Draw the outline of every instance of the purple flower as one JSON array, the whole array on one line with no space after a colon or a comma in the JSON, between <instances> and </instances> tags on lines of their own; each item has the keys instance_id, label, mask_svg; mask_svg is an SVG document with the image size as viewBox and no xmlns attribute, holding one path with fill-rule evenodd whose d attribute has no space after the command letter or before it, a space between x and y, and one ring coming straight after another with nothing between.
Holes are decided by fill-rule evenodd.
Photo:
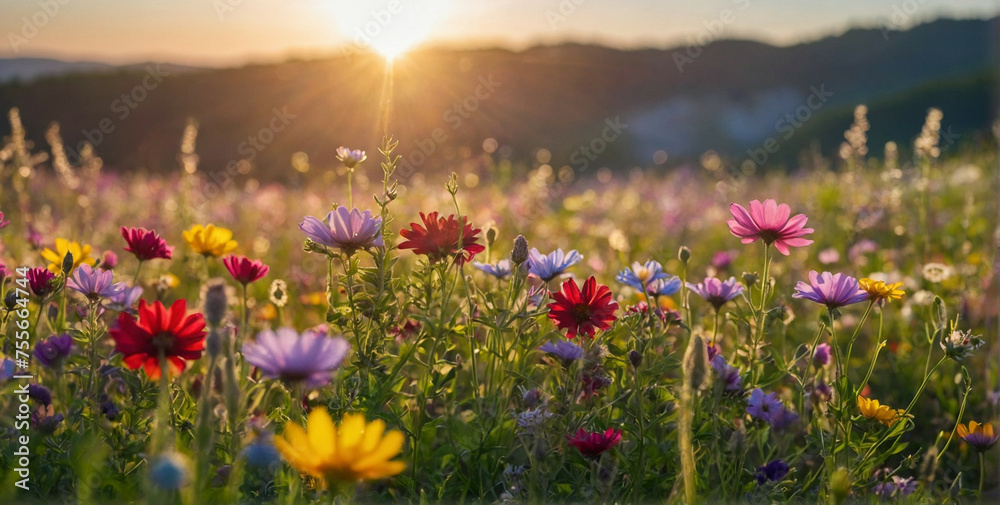
<instances>
[{"instance_id":1,"label":"purple flower","mask_svg":"<svg viewBox=\"0 0 1000 505\"><path fill-rule=\"evenodd\" d=\"M36 344L33 353L34 357L43 365L47 367L54 368L58 366L71 352L73 345L73 340L70 334L64 333L60 335L55 335L47 339L42 340Z\"/></svg>"},{"instance_id":2,"label":"purple flower","mask_svg":"<svg viewBox=\"0 0 1000 505\"><path fill-rule=\"evenodd\" d=\"M830 354L831 346L826 343L821 343L816 346L813 358L813 364L818 368L825 366L830 362Z\"/></svg>"},{"instance_id":3,"label":"purple flower","mask_svg":"<svg viewBox=\"0 0 1000 505\"><path fill-rule=\"evenodd\" d=\"M794 424L799 420L799 415L789 410L782 405L780 409L771 413L768 420L773 430L783 430Z\"/></svg>"},{"instance_id":4,"label":"purple flower","mask_svg":"<svg viewBox=\"0 0 1000 505\"><path fill-rule=\"evenodd\" d=\"M45 268L37 267L29 270L26 275L31 291L37 296L44 299L47 295L51 294L55 287L52 282L55 278L54 274Z\"/></svg>"},{"instance_id":5,"label":"purple flower","mask_svg":"<svg viewBox=\"0 0 1000 505\"><path fill-rule=\"evenodd\" d=\"M764 394L763 390L759 388L755 388L751 393L748 402L747 413L754 417L770 422L771 416L776 412L783 410L784 406L781 401L776 398L776 393Z\"/></svg>"},{"instance_id":6,"label":"purple flower","mask_svg":"<svg viewBox=\"0 0 1000 505\"><path fill-rule=\"evenodd\" d=\"M743 291L743 286L737 283L736 279L732 277L725 281L713 277L709 277L697 284L687 283L687 287L714 306L718 310L722 305L740 295Z\"/></svg>"},{"instance_id":7,"label":"purple flower","mask_svg":"<svg viewBox=\"0 0 1000 505\"><path fill-rule=\"evenodd\" d=\"M531 286L528 291L527 295L530 305L536 306L540 306L540 305L545 297L548 296L548 290L544 284L540 284L537 286Z\"/></svg>"},{"instance_id":8,"label":"purple flower","mask_svg":"<svg viewBox=\"0 0 1000 505\"><path fill-rule=\"evenodd\" d=\"M568 341L560 341L554 344L550 341L541 346L540 350L554 355L560 359L566 367L570 364L583 356L583 350L580 346Z\"/></svg>"},{"instance_id":9,"label":"purple flower","mask_svg":"<svg viewBox=\"0 0 1000 505\"><path fill-rule=\"evenodd\" d=\"M741 377L738 369L734 366L727 364L724 358L721 354L716 354L711 361L711 365L716 374L717 378L725 385L725 391L739 391L742 387Z\"/></svg>"},{"instance_id":10,"label":"purple flower","mask_svg":"<svg viewBox=\"0 0 1000 505\"><path fill-rule=\"evenodd\" d=\"M512 272L513 267L512 262L508 259L502 259L494 265L478 262L474 262L472 263L474 267L482 271L499 279L503 279L509 276Z\"/></svg>"},{"instance_id":11,"label":"purple flower","mask_svg":"<svg viewBox=\"0 0 1000 505\"><path fill-rule=\"evenodd\" d=\"M100 266L105 269L109 270L113 269L118 265L119 259L117 255L112 251L109 250L104 253Z\"/></svg>"},{"instance_id":12,"label":"purple flower","mask_svg":"<svg viewBox=\"0 0 1000 505\"><path fill-rule=\"evenodd\" d=\"M662 265L656 261L651 260L643 264L636 262L633 263L631 268L626 268L617 274L616 280L633 288L641 292L654 281L671 277L670 275L662 271Z\"/></svg>"},{"instance_id":13,"label":"purple flower","mask_svg":"<svg viewBox=\"0 0 1000 505\"><path fill-rule=\"evenodd\" d=\"M131 287L127 287L107 299L110 303L108 309L120 311L126 311L132 308L139 300L143 293L143 288L139 286L135 286Z\"/></svg>"},{"instance_id":14,"label":"purple flower","mask_svg":"<svg viewBox=\"0 0 1000 505\"><path fill-rule=\"evenodd\" d=\"M707 353L710 363L716 356L721 354L721 344L716 344L709 342L706 347L707 349Z\"/></svg>"},{"instance_id":15,"label":"purple flower","mask_svg":"<svg viewBox=\"0 0 1000 505\"><path fill-rule=\"evenodd\" d=\"M341 146L336 151L337 155L336 156L346 167L352 169L367 158L365 151L358 150L354 150Z\"/></svg>"},{"instance_id":16,"label":"purple flower","mask_svg":"<svg viewBox=\"0 0 1000 505\"><path fill-rule=\"evenodd\" d=\"M680 290L682 283L679 277L673 276L667 276L667 277L654 280L647 285L647 293L654 296L669 296L675 294Z\"/></svg>"},{"instance_id":17,"label":"purple flower","mask_svg":"<svg viewBox=\"0 0 1000 505\"><path fill-rule=\"evenodd\" d=\"M112 297L122 292L125 288L125 283L113 283L114 272L99 269L95 269L87 264L82 264L72 275L67 283L67 287L83 294L90 300L95 301L99 299Z\"/></svg>"},{"instance_id":18,"label":"purple flower","mask_svg":"<svg viewBox=\"0 0 1000 505\"><path fill-rule=\"evenodd\" d=\"M308 387L316 387L328 383L332 372L337 369L350 350L350 346L345 339L338 337L330 337L307 330L300 336L294 329L285 327L274 331L268 329L259 333L255 342L248 342L243 345L243 353L246 360L261 370L264 375L290 382L304 381Z\"/></svg>"},{"instance_id":19,"label":"purple flower","mask_svg":"<svg viewBox=\"0 0 1000 505\"><path fill-rule=\"evenodd\" d=\"M561 248L546 255L542 255L536 248L532 248L529 254L528 264L529 266L529 273L538 277L547 282L553 279L563 273L570 267L582 260L583 256L579 254L575 249L565 253Z\"/></svg>"},{"instance_id":20,"label":"purple flower","mask_svg":"<svg viewBox=\"0 0 1000 505\"><path fill-rule=\"evenodd\" d=\"M47 388L39 384L29 384L28 389L28 396L43 406L51 405L52 401L51 391Z\"/></svg>"},{"instance_id":21,"label":"purple flower","mask_svg":"<svg viewBox=\"0 0 1000 505\"><path fill-rule=\"evenodd\" d=\"M892 481L894 486L900 495L904 497L908 496L914 492L918 486L918 482L912 477L905 478L905 479L898 476L893 476Z\"/></svg>"},{"instance_id":22,"label":"purple flower","mask_svg":"<svg viewBox=\"0 0 1000 505\"><path fill-rule=\"evenodd\" d=\"M1 210L0 213L0 230L1 230L9 225L10 221L6 219L4 214Z\"/></svg>"},{"instance_id":23,"label":"purple flower","mask_svg":"<svg viewBox=\"0 0 1000 505\"><path fill-rule=\"evenodd\" d=\"M733 254L729 251L719 251L714 254L712 258L711 263L714 268L718 270L723 270L729 267L733 259Z\"/></svg>"},{"instance_id":24,"label":"purple flower","mask_svg":"<svg viewBox=\"0 0 1000 505\"><path fill-rule=\"evenodd\" d=\"M757 478L758 484L762 485L766 482L780 482L789 472L790 468L782 459L777 459L758 467L757 474Z\"/></svg>"},{"instance_id":25,"label":"purple flower","mask_svg":"<svg viewBox=\"0 0 1000 505\"><path fill-rule=\"evenodd\" d=\"M45 241L44 236L36 230L32 224L28 224L27 235L26 239L30 246L35 249L40 249L44 247Z\"/></svg>"},{"instance_id":26,"label":"purple flower","mask_svg":"<svg viewBox=\"0 0 1000 505\"><path fill-rule=\"evenodd\" d=\"M322 221L312 216L308 216L297 226L313 241L324 246L341 249L345 253L350 254L359 249L365 249L373 247L380 247L384 245L381 233L382 217L373 217L370 210L361 211L355 208L349 211L346 207L341 206L327 215Z\"/></svg>"},{"instance_id":27,"label":"purple flower","mask_svg":"<svg viewBox=\"0 0 1000 505\"><path fill-rule=\"evenodd\" d=\"M868 300L869 294L859 287L858 281L853 277L841 273L833 274L826 272L820 274L815 271L809 271L809 285L800 280L796 286L796 293L793 294L793 298L807 299L826 306L831 309Z\"/></svg>"},{"instance_id":28,"label":"purple flower","mask_svg":"<svg viewBox=\"0 0 1000 505\"><path fill-rule=\"evenodd\" d=\"M4 281L9 275L10 273L7 269L6 265L1 262L0 263L0 285L2 285Z\"/></svg>"}]
</instances>

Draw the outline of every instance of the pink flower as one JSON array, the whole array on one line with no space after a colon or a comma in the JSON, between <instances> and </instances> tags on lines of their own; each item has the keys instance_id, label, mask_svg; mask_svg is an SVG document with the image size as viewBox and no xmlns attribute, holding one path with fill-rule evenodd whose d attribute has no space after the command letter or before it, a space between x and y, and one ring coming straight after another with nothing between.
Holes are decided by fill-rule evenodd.
<instances>
[{"instance_id":1,"label":"pink flower","mask_svg":"<svg viewBox=\"0 0 1000 505\"><path fill-rule=\"evenodd\" d=\"M242 256L231 255L223 259L223 263L234 279L245 285L256 281L266 276L269 271L269 267L265 265L259 260L252 261L247 258Z\"/></svg>"},{"instance_id":2,"label":"pink flower","mask_svg":"<svg viewBox=\"0 0 1000 505\"><path fill-rule=\"evenodd\" d=\"M139 261L145 261L159 258L164 259L172 259L173 247L167 245L166 241L159 236L154 230L147 230L143 228L128 228L122 225L121 233L127 244L125 250L134 254Z\"/></svg>"},{"instance_id":3,"label":"pink flower","mask_svg":"<svg viewBox=\"0 0 1000 505\"><path fill-rule=\"evenodd\" d=\"M576 448L582 454L587 457L596 459L602 453L617 445L621 439L621 431L609 427L605 432L595 432L589 433L581 427L574 436L567 435L568 443Z\"/></svg>"},{"instance_id":4,"label":"pink flower","mask_svg":"<svg viewBox=\"0 0 1000 505\"><path fill-rule=\"evenodd\" d=\"M749 244L759 239L767 245L774 244L777 250L784 255L789 255L789 247L799 247L808 245L814 242L802 237L813 232L812 228L804 228L807 218L803 213L790 218L790 207L786 204L778 204L772 199L767 199L763 204L758 200L750 201L750 211L738 204L731 203L730 210L734 218L727 221L732 234L741 238L742 244Z\"/></svg>"}]
</instances>

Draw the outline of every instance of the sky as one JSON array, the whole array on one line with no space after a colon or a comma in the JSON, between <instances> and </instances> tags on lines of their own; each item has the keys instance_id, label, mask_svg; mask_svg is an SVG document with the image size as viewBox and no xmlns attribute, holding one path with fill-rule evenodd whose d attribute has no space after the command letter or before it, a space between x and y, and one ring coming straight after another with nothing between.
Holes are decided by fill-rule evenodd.
<instances>
[{"instance_id":1,"label":"sky","mask_svg":"<svg viewBox=\"0 0 1000 505\"><path fill-rule=\"evenodd\" d=\"M626 48L696 45L726 38L754 39L782 46L838 34L851 27L884 27L901 29L939 17L986 17L1000 14L999 0L369 0L0 0L0 34L4 34L0 57L52 57L65 60L90 60L114 63L154 61L217 66L334 54L343 50L370 49L391 55L420 46L525 48L534 45L572 41Z\"/></svg>"}]
</instances>

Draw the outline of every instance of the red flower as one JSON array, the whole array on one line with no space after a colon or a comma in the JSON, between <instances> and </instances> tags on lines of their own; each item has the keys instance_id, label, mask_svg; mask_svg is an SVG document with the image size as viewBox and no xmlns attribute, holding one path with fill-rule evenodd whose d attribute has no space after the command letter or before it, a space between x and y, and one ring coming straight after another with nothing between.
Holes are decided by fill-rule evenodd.
<instances>
[{"instance_id":1,"label":"red flower","mask_svg":"<svg viewBox=\"0 0 1000 505\"><path fill-rule=\"evenodd\" d=\"M566 329L568 338L572 338L579 334L585 334L593 338L596 329L608 329L617 318L614 314L618 307L617 303L613 301L610 289L606 286L597 284L596 279L592 276L585 281L582 293L573 279L567 280L562 286L562 291L553 293L554 302L548 304L549 318L553 320L560 329Z\"/></svg>"},{"instance_id":2,"label":"red flower","mask_svg":"<svg viewBox=\"0 0 1000 505\"><path fill-rule=\"evenodd\" d=\"M472 227L464 216L459 220L452 214L448 218L438 217L437 211L426 215L421 212L420 216L423 222L424 226L411 222L411 230L404 229L399 233L407 240L399 245L399 249L412 249L415 254L427 255L431 263L435 263L457 253L456 263L462 264L472 259L475 255L485 250L484 246L476 243L480 229Z\"/></svg>"},{"instance_id":3,"label":"red flower","mask_svg":"<svg viewBox=\"0 0 1000 505\"><path fill-rule=\"evenodd\" d=\"M127 313L121 313L117 322L117 328L109 331L116 344L116 351L124 355L124 365L133 370L143 367L148 377L154 380L159 379L161 375L159 360L160 352L164 354L169 365L169 373L178 374L186 368L186 360L195 360L200 358L203 350L206 335L204 317L200 314L187 315L186 301L182 299L177 301L168 309L158 300L150 309L143 299L138 308L139 320Z\"/></svg>"},{"instance_id":4,"label":"red flower","mask_svg":"<svg viewBox=\"0 0 1000 505\"><path fill-rule=\"evenodd\" d=\"M147 230L143 228L127 228L123 226L121 229L121 233L128 245L125 250L132 253L141 261L160 258L165 259L172 259L173 247L167 245L165 240L160 237L154 230Z\"/></svg>"},{"instance_id":5,"label":"red flower","mask_svg":"<svg viewBox=\"0 0 1000 505\"><path fill-rule=\"evenodd\" d=\"M573 446L582 454L587 457L596 459L602 453L617 445L621 438L621 431L609 427L604 433L598 432L588 433L581 427L574 436L567 435L568 443Z\"/></svg>"},{"instance_id":6,"label":"red flower","mask_svg":"<svg viewBox=\"0 0 1000 505\"><path fill-rule=\"evenodd\" d=\"M258 280L266 276L269 271L269 267L265 265L259 260L252 261L247 258L242 256L231 255L223 259L224 264L234 279L245 285Z\"/></svg>"}]
</instances>

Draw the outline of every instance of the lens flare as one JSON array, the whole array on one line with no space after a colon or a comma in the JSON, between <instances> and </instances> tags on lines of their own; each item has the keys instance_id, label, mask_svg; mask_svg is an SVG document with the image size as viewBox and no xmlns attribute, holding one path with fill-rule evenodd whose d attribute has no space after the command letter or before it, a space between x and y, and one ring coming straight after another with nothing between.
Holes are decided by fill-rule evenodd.
<instances>
[{"instance_id":1,"label":"lens flare","mask_svg":"<svg viewBox=\"0 0 1000 505\"><path fill-rule=\"evenodd\" d=\"M347 40L347 48L351 51L373 51L379 53L388 61L392 61L425 40L450 12L453 0L417 0L359 1L335 1L334 14L342 34Z\"/></svg>"}]
</instances>

